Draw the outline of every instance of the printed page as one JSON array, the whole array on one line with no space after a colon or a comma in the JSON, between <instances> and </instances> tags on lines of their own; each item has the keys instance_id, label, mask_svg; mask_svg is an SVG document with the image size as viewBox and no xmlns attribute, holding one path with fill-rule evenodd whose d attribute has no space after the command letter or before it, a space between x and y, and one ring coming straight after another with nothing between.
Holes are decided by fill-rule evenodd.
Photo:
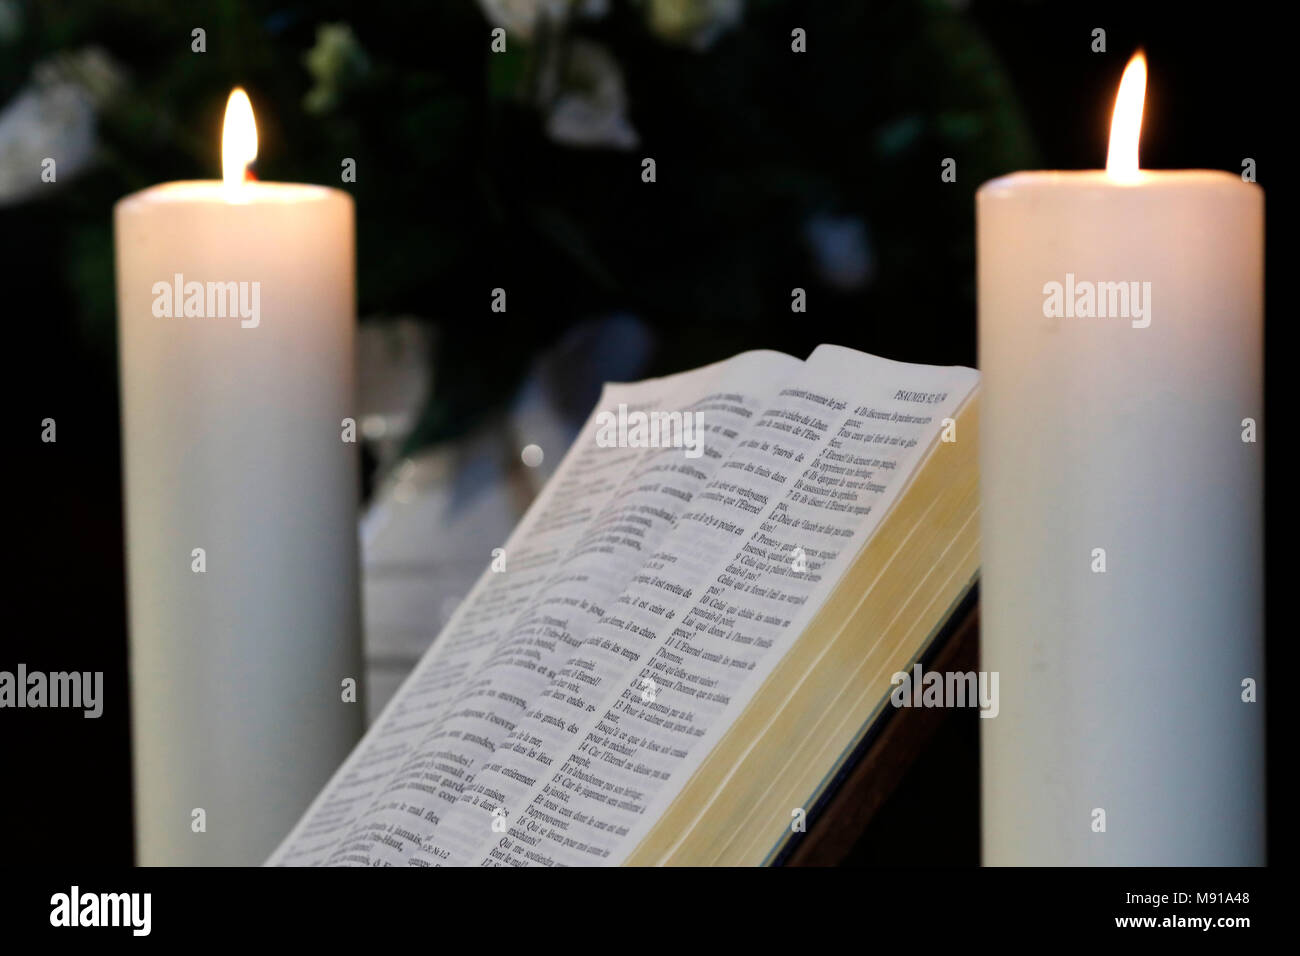
<instances>
[{"instance_id":1,"label":"printed page","mask_svg":"<svg viewBox=\"0 0 1300 956\"><path fill-rule=\"evenodd\" d=\"M410 676L283 843L268 860L268 865L315 865L321 863L426 733L465 678L491 651L501 631L546 581L550 563L567 549L635 463L637 455L623 450L598 455L585 445L576 445L568 451L555 476L502 547L513 559L508 574L497 574L488 566ZM616 400L652 403L672 388L669 379L606 387L605 392Z\"/></svg>"},{"instance_id":2,"label":"printed page","mask_svg":"<svg viewBox=\"0 0 1300 956\"><path fill-rule=\"evenodd\" d=\"M799 360L773 352L749 353L693 371L636 385L610 385L553 478L494 562L484 573L422 662L269 863L285 865L379 865L404 859L436 825L443 806L454 803L462 779L497 733L503 736L514 722L506 714L517 705L514 689L497 679L503 673L529 674L544 684L552 676L541 656L554 651L560 664L570 651L556 608L572 614L574 597L591 585L578 574L555 582L566 574L560 562L576 548L595 554L626 539L621 549L634 554L636 534L618 526L593 527L593 519L625 493L629 477L646 456L645 450L600 427L600 409L626 409L647 413L676 410L724 384L753 385L771 380L774 370L802 366ZM679 433L699 444L700 458L683 460L694 472L717 463L704 452L716 437L683 432ZM610 580L615 596L630 572ZM604 561L588 560L598 581ZM719 419L719 443L726 434ZM510 629L521 617L519 633Z\"/></svg>"},{"instance_id":3,"label":"printed page","mask_svg":"<svg viewBox=\"0 0 1300 956\"><path fill-rule=\"evenodd\" d=\"M827 345L815 351L795 382L783 387L674 528L511 734L444 824L482 833L480 849L463 858L416 853L412 865L466 862L483 865L584 865L618 863L634 849L820 606L907 482L909 475L978 381L974 370L900 364Z\"/></svg>"},{"instance_id":4,"label":"printed page","mask_svg":"<svg viewBox=\"0 0 1300 956\"><path fill-rule=\"evenodd\" d=\"M593 446L603 453L637 450L640 460L571 548L552 563L552 575L505 631L486 660L463 680L451 703L325 860L330 865L388 865L401 862L428 842L446 809L454 805L467 779L512 728L529 703L581 641L589 624L599 619L606 600L617 596L697 488L701 486L734 442L737 434L784 371L802 367L800 360L770 352L746 354L677 383L657 410L619 401L596 409ZM641 449L641 444L670 441L682 447Z\"/></svg>"},{"instance_id":5,"label":"printed page","mask_svg":"<svg viewBox=\"0 0 1300 956\"><path fill-rule=\"evenodd\" d=\"M558 567L555 576L510 631L491 660L473 678L421 759L414 761L401 778L437 789L440 816L469 794L473 805L489 815L487 828L464 816L438 820L432 831L421 831L424 856L447 863L473 851L490 830L492 809L498 805L493 793L476 785L476 774L481 766L495 766L495 751L605 614L609 602L618 597L730 453L782 382L802 370L803 361L774 353L755 353L744 362L729 364L708 394L687 397L680 409L688 422L694 418L704 440L702 446L649 448L622 487ZM460 759L454 780L439 779L437 760L446 760L454 749ZM611 419L625 417L609 406L601 406Z\"/></svg>"}]
</instances>

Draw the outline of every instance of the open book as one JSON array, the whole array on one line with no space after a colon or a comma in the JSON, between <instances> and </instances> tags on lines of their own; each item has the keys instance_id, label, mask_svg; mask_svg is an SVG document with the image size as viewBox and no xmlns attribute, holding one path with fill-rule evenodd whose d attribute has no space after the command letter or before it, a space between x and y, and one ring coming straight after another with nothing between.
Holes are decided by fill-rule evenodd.
<instances>
[{"instance_id":1,"label":"open book","mask_svg":"<svg viewBox=\"0 0 1300 956\"><path fill-rule=\"evenodd\" d=\"M977 373L969 368L900 364L837 346L819 346L806 361L763 350L666 378L608 386L555 474L406 682L268 862L277 865L757 864L772 860L890 702L891 676L912 666L969 590L978 572Z\"/></svg>"}]
</instances>

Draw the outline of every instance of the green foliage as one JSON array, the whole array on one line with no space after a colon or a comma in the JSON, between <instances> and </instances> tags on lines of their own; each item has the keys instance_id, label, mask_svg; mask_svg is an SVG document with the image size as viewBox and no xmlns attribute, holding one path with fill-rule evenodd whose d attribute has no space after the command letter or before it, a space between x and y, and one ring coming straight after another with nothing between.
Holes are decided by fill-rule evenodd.
<instances>
[{"instance_id":1,"label":"green foliage","mask_svg":"<svg viewBox=\"0 0 1300 956\"><path fill-rule=\"evenodd\" d=\"M803 351L820 341L839 341L904 359L958 360L971 350L972 281L934 282L936 276L973 277L973 191L984 178L1033 164L1033 150L1007 84L990 52L965 18L942 3L818 4L763 0L741 4L741 21L697 43L703 5L610 3L607 14L543 23L527 38L512 32L506 53L492 54L484 10L471 0L369 0L364 4L132 0L45 0L21 7L20 36L0 44L0 96L11 98L27 83L36 65L57 52L101 46L120 66L128 82L99 110L99 165L74 183L4 212L7 230L55 217L67 265L60 276L86 342L107 352L112 330L111 204L123 194L160 181L219 176L219 132L226 95L237 84L248 89L259 124L258 178L323 183L349 190L357 198L360 314L416 314L440 326L437 391L420 433L431 440L456 432L508 397L531 356L577 321L618 311L637 313L661 334L657 371L683 368L757 345ZM633 150L577 147L548 135L548 113L563 90L578 38L611 54L638 144ZM856 287L840 287L819 275L807 237L808 219L821 214L864 222L873 259L872 278ZM810 318L795 322L788 305L792 286L809 289ZM958 160L958 183L940 183L939 162L950 155ZM489 313L490 289L509 291L509 313ZM798 25L808 32L808 53L791 53L790 31ZM658 183L639 180L643 156L657 159ZM338 181L343 157L357 160L357 183ZM207 53L190 52L193 28L207 31Z\"/></svg>"}]
</instances>

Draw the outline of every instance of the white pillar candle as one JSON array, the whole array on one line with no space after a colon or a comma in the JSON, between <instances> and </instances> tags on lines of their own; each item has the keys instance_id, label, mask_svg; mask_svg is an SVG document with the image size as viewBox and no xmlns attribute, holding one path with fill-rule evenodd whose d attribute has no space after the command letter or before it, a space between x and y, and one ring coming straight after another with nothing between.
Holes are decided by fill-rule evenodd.
<instances>
[{"instance_id":1,"label":"white pillar candle","mask_svg":"<svg viewBox=\"0 0 1300 956\"><path fill-rule=\"evenodd\" d=\"M1242 700L1263 678L1262 449L1242 436L1262 416L1263 198L1261 188L1221 171L1138 172L1136 150L1146 66L1137 57L1121 84L1107 172L1023 172L984 184L977 196L982 508L982 669L1000 672L1000 714L982 722L983 853L986 864L1258 864L1264 859L1263 703Z\"/></svg>"},{"instance_id":2,"label":"white pillar candle","mask_svg":"<svg viewBox=\"0 0 1300 956\"><path fill-rule=\"evenodd\" d=\"M244 111L251 136L252 112L238 90L227 113L227 181L170 183L126 197L114 208L130 624L130 664L138 863L256 865L274 848L361 734L363 705L343 701L343 680L361 678L356 540L356 445L344 441L342 420L353 414L354 220L352 199L341 191L308 185L245 182L243 171L256 146L240 148L231 125Z\"/></svg>"}]
</instances>

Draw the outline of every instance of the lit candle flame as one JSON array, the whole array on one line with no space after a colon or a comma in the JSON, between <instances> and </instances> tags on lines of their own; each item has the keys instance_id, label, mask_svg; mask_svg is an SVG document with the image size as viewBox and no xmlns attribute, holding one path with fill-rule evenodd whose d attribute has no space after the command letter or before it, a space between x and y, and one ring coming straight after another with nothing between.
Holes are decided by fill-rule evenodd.
<instances>
[{"instance_id":1,"label":"lit candle flame","mask_svg":"<svg viewBox=\"0 0 1300 956\"><path fill-rule=\"evenodd\" d=\"M256 125L250 101L244 90L236 86L228 98L223 127L222 150L223 177L226 188L238 187L245 181L247 165L256 158L258 146Z\"/></svg>"},{"instance_id":2,"label":"lit candle flame","mask_svg":"<svg viewBox=\"0 0 1300 956\"><path fill-rule=\"evenodd\" d=\"M1106 169L1109 175L1122 179L1136 179L1139 173L1139 142L1144 102L1147 73L1145 58L1139 50L1132 58L1124 71L1116 98L1113 112Z\"/></svg>"}]
</instances>

